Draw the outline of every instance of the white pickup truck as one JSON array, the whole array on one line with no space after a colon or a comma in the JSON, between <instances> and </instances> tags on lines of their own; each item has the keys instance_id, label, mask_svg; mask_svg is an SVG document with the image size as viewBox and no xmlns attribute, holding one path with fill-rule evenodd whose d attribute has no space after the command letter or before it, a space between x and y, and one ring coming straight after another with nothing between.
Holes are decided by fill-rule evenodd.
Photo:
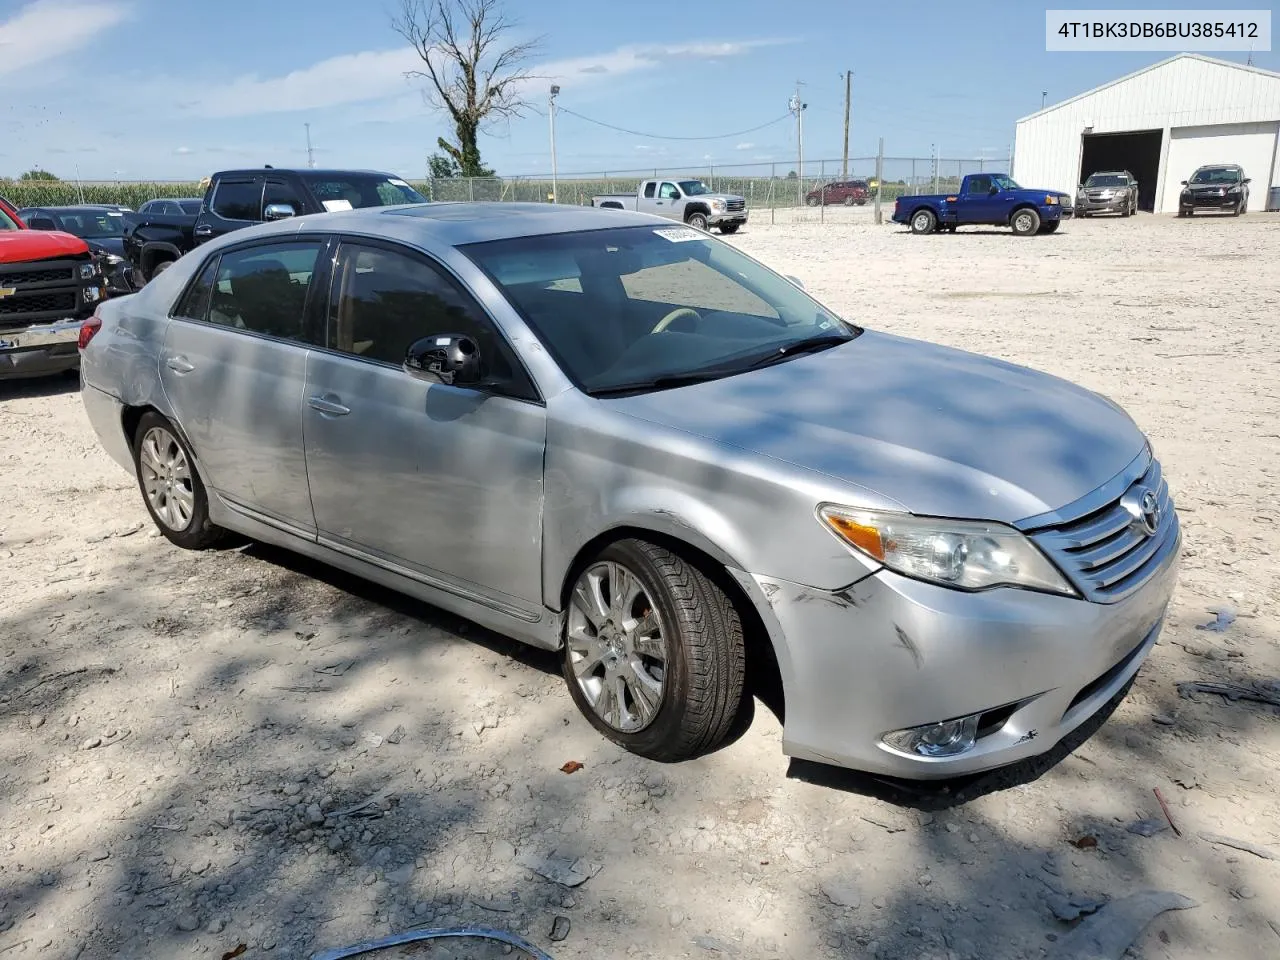
<instances>
[{"instance_id":1,"label":"white pickup truck","mask_svg":"<svg viewBox=\"0 0 1280 960\"><path fill-rule=\"evenodd\" d=\"M642 213L648 213L679 221L702 230L717 227L724 234L731 234L748 221L745 197L712 192L701 180L689 178L673 179L652 179L642 181L634 194L593 195L592 205L596 207L633 210Z\"/></svg>"}]
</instances>

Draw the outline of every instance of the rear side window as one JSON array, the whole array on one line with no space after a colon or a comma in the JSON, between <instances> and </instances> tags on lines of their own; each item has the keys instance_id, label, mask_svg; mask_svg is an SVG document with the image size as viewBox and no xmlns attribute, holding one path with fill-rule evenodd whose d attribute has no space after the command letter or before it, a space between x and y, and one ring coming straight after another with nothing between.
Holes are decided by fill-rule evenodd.
<instances>
[{"instance_id":1,"label":"rear side window","mask_svg":"<svg viewBox=\"0 0 1280 960\"><path fill-rule=\"evenodd\" d=\"M223 181L218 184L213 197L212 209L218 216L229 220L256 221L260 219L260 205L262 193L262 185L260 181Z\"/></svg>"},{"instance_id":2,"label":"rear side window","mask_svg":"<svg viewBox=\"0 0 1280 960\"><path fill-rule=\"evenodd\" d=\"M650 181L645 184L644 189L644 197L650 199L654 197L656 185L654 182Z\"/></svg>"},{"instance_id":3,"label":"rear side window","mask_svg":"<svg viewBox=\"0 0 1280 960\"><path fill-rule=\"evenodd\" d=\"M305 314L307 297L324 244L319 241L296 241L292 242L256 246L224 253L219 259L210 297L209 322L268 336L309 343Z\"/></svg>"},{"instance_id":4,"label":"rear side window","mask_svg":"<svg viewBox=\"0 0 1280 960\"><path fill-rule=\"evenodd\" d=\"M219 258L214 256L206 265L181 299L173 313L173 317L202 321L207 319Z\"/></svg>"}]
</instances>

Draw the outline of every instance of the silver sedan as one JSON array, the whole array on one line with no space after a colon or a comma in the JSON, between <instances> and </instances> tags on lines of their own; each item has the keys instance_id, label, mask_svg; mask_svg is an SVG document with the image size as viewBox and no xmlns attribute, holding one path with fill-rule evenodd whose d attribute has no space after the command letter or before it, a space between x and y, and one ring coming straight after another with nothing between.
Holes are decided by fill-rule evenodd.
<instances>
[{"instance_id":1,"label":"silver sedan","mask_svg":"<svg viewBox=\"0 0 1280 960\"><path fill-rule=\"evenodd\" d=\"M872 331L839 316L792 282L706 232L635 213L542 205L430 204L307 217L236 231L185 256L136 295L106 302L82 332L83 403L103 446L133 474L159 531L181 548L207 548L229 531L281 545L418 597L535 646L560 651L569 694L592 725L628 750L664 762L704 754L727 739L760 676L781 681L787 755L912 779L980 771L1044 752L1124 690L1157 639L1174 580L1181 534L1160 468L1138 426L1110 400L1050 376L976 355Z\"/></svg>"}]
</instances>

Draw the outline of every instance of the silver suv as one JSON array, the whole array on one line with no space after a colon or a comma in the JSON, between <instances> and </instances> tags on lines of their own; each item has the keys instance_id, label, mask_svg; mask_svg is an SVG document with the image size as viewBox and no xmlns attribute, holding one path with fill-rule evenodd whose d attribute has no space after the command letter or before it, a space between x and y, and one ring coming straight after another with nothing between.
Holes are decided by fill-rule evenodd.
<instances>
[{"instance_id":1,"label":"silver suv","mask_svg":"<svg viewBox=\"0 0 1280 960\"><path fill-rule=\"evenodd\" d=\"M788 755L904 777L948 777L1043 753L1124 689L1156 641L1173 585L1181 534L1167 487L1142 432L1115 403L1057 378L981 356L868 330L838 316L790 281L708 233L642 214L541 205L431 204L318 215L236 231L184 256L137 295L106 302L83 332L83 405L107 452L134 474L159 531L182 548L210 547L228 530L284 546L413 595L535 646L559 651L570 695L598 731L637 754L664 761L693 757L724 742L762 678L781 680Z\"/></svg>"},{"instance_id":2,"label":"silver suv","mask_svg":"<svg viewBox=\"0 0 1280 960\"><path fill-rule=\"evenodd\" d=\"M1139 183L1128 170L1109 172L1098 172L1091 174L1079 188L1076 199L1076 216L1082 218L1101 213L1117 213L1122 217L1128 217L1137 212L1139 199Z\"/></svg>"}]
</instances>

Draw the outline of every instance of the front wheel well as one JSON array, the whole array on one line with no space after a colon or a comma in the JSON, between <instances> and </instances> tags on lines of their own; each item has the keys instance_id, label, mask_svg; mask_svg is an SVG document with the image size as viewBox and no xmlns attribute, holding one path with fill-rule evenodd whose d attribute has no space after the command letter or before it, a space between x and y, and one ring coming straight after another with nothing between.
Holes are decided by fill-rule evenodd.
<instances>
[{"instance_id":1,"label":"front wheel well","mask_svg":"<svg viewBox=\"0 0 1280 960\"><path fill-rule=\"evenodd\" d=\"M560 590L561 611L567 611L571 592L576 579L592 560L611 543L631 539L643 540L670 551L697 569L720 588L733 604L742 624L746 658L745 693L758 697L781 721L784 717L784 700L782 679L775 652L760 614L742 587L729 572L723 563L706 552L676 537L637 527L620 527L608 531L591 540L580 549L569 567Z\"/></svg>"},{"instance_id":2,"label":"front wheel well","mask_svg":"<svg viewBox=\"0 0 1280 960\"><path fill-rule=\"evenodd\" d=\"M1014 218L1020 211L1028 209L1035 211L1039 216L1039 210L1036 204L1029 202L1022 202L1013 208L1010 212L1007 219L1007 223L1011 224Z\"/></svg>"}]
</instances>

